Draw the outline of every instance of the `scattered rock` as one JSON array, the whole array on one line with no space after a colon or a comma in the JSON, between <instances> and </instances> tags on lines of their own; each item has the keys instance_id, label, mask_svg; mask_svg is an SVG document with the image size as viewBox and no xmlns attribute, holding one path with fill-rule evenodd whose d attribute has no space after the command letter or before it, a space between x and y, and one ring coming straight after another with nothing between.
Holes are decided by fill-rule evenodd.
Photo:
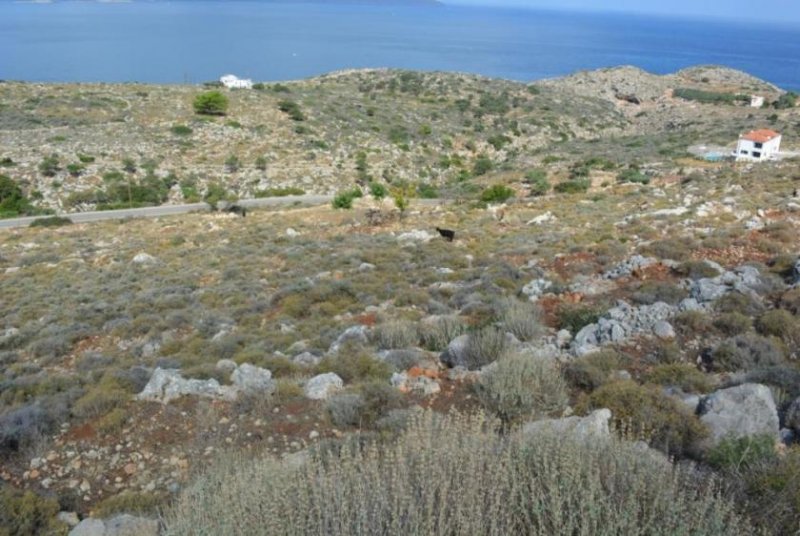
<instances>
[{"instance_id":1,"label":"scattered rock","mask_svg":"<svg viewBox=\"0 0 800 536\"><path fill-rule=\"evenodd\" d=\"M367 327L362 325L353 326L345 330L331 345L329 349L329 353L336 353L343 345L348 344L366 345L369 341L368 334L369 332Z\"/></svg>"},{"instance_id":2,"label":"scattered rock","mask_svg":"<svg viewBox=\"0 0 800 536\"><path fill-rule=\"evenodd\" d=\"M286 236L291 237L296 237L300 235L300 233L294 229L292 228L287 228L285 232Z\"/></svg>"},{"instance_id":3,"label":"scattered rock","mask_svg":"<svg viewBox=\"0 0 800 536\"><path fill-rule=\"evenodd\" d=\"M541 225L545 223L556 221L558 219L552 214L553 213L549 211L545 213L535 217L527 222L527 225Z\"/></svg>"},{"instance_id":4,"label":"scattered rock","mask_svg":"<svg viewBox=\"0 0 800 536\"><path fill-rule=\"evenodd\" d=\"M424 230L413 230L411 231L400 234L397 238L398 241L407 243L414 242L427 242L436 237Z\"/></svg>"},{"instance_id":5,"label":"scattered rock","mask_svg":"<svg viewBox=\"0 0 800 536\"><path fill-rule=\"evenodd\" d=\"M411 376L407 373L394 373L391 378L391 384L402 392L407 393L411 392L427 396L441 392L441 387L437 381L424 375L416 376Z\"/></svg>"},{"instance_id":6,"label":"scattered rock","mask_svg":"<svg viewBox=\"0 0 800 536\"><path fill-rule=\"evenodd\" d=\"M275 390L276 386L270 370L254 366L248 363L244 363L231 373L231 381L234 387L246 395L271 395Z\"/></svg>"},{"instance_id":7,"label":"scattered rock","mask_svg":"<svg viewBox=\"0 0 800 536\"><path fill-rule=\"evenodd\" d=\"M538 300L548 289L552 287L552 282L548 281L549 280L539 278L531 281L522 288L522 293L528 296L529 300L534 302Z\"/></svg>"},{"instance_id":8,"label":"scattered rock","mask_svg":"<svg viewBox=\"0 0 800 536\"><path fill-rule=\"evenodd\" d=\"M132 261L134 264L145 265L152 265L157 263L157 259L149 254L142 252L140 252L133 257Z\"/></svg>"},{"instance_id":9,"label":"scattered rock","mask_svg":"<svg viewBox=\"0 0 800 536\"><path fill-rule=\"evenodd\" d=\"M106 536L106 529L105 524L101 519L87 518L83 520L69 532L69 536Z\"/></svg>"},{"instance_id":10,"label":"scattered rock","mask_svg":"<svg viewBox=\"0 0 800 536\"><path fill-rule=\"evenodd\" d=\"M545 431L555 433L559 435L569 435L580 440L592 440L610 438L609 421L612 415L610 410L603 408L594 411L585 417L573 416L557 419L545 419L525 424L522 429L522 434L531 435Z\"/></svg>"},{"instance_id":11,"label":"scattered rock","mask_svg":"<svg viewBox=\"0 0 800 536\"><path fill-rule=\"evenodd\" d=\"M238 366L236 362L230 359L220 359L216 364L215 368L216 370L228 375L234 372Z\"/></svg>"},{"instance_id":12,"label":"scattered rock","mask_svg":"<svg viewBox=\"0 0 800 536\"><path fill-rule=\"evenodd\" d=\"M561 329L556 335L556 344L560 349L567 348L572 340L572 335L570 331L566 329Z\"/></svg>"},{"instance_id":13,"label":"scattered rock","mask_svg":"<svg viewBox=\"0 0 800 536\"><path fill-rule=\"evenodd\" d=\"M673 327L669 322L663 320L655 323L653 330L654 334L661 339L668 340L674 339L677 336Z\"/></svg>"},{"instance_id":14,"label":"scattered rock","mask_svg":"<svg viewBox=\"0 0 800 536\"><path fill-rule=\"evenodd\" d=\"M364 262L359 265L358 270L360 272L365 272L372 271L376 269L376 266L373 264L365 262Z\"/></svg>"},{"instance_id":15,"label":"scattered rock","mask_svg":"<svg viewBox=\"0 0 800 536\"><path fill-rule=\"evenodd\" d=\"M653 334L656 324L673 316L678 311L675 307L663 302L657 302L651 305L644 305L635 307L623 301L619 301L615 307L611 309L595 323L586 326L577 333L572 343L572 351L577 355L583 355L593 351L603 344L622 342L636 335Z\"/></svg>"},{"instance_id":16,"label":"scattered rock","mask_svg":"<svg viewBox=\"0 0 800 536\"><path fill-rule=\"evenodd\" d=\"M57 514L57 520L65 524L70 527L74 527L78 525L80 521L78 517L77 513L73 512L62 511Z\"/></svg>"},{"instance_id":17,"label":"scattered rock","mask_svg":"<svg viewBox=\"0 0 800 536\"><path fill-rule=\"evenodd\" d=\"M226 386L221 386L217 380L213 379L204 380L183 378L179 370L156 368L144 389L135 397L139 400L149 400L161 402L165 404L185 395L234 400L237 393L233 388Z\"/></svg>"},{"instance_id":18,"label":"scattered rock","mask_svg":"<svg viewBox=\"0 0 800 536\"><path fill-rule=\"evenodd\" d=\"M343 388L344 384L343 380L336 373L324 373L316 376L308 380L304 388L304 393L307 398L315 400L324 400Z\"/></svg>"},{"instance_id":19,"label":"scattered rock","mask_svg":"<svg viewBox=\"0 0 800 536\"><path fill-rule=\"evenodd\" d=\"M725 437L742 437L760 434L768 434L777 437L779 430L779 420L778 415L771 391L767 386L759 384L743 384L735 387L719 390L703 398L700 402L698 409L701 421L705 423L711 431L713 444L717 443Z\"/></svg>"},{"instance_id":20,"label":"scattered rock","mask_svg":"<svg viewBox=\"0 0 800 536\"><path fill-rule=\"evenodd\" d=\"M322 357L307 351L305 351L297 355L292 358L292 362L295 364L308 367L312 367L317 365L322 359Z\"/></svg>"},{"instance_id":21,"label":"scattered rock","mask_svg":"<svg viewBox=\"0 0 800 536\"><path fill-rule=\"evenodd\" d=\"M646 257L639 255L635 255L605 273L604 277L608 279L618 279L624 277L628 277L642 270L642 269L652 265L658 264L658 259L651 257Z\"/></svg>"},{"instance_id":22,"label":"scattered rock","mask_svg":"<svg viewBox=\"0 0 800 536\"><path fill-rule=\"evenodd\" d=\"M689 281L688 286L691 297L701 304L709 303L730 292L736 291L757 298L760 292L770 287L763 279L758 269L754 266L744 265L730 271L725 271L718 276L711 278L704 278L694 281Z\"/></svg>"}]
</instances>

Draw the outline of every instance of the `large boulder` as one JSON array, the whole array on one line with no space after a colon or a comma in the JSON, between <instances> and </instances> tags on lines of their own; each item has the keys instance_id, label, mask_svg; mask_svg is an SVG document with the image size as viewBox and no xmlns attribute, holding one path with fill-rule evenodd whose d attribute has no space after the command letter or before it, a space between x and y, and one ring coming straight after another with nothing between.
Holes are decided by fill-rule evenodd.
<instances>
[{"instance_id":1,"label":"large boulder","mask_svg":"<svg viewBox=\"0 0 800 536\"><path fill-rule=\"evenodd\" d=\"M522 429L522 434L531 435L544 432L549 433L554 433L560 436L569 436L582 441L606 439L610 437L609 421L612 415L610 409L603 408L594 411L585 417L573 416L557 419L544 419L525 424Z\"/></svg>"},{"instance_id":2,"label":"large boulder","mask_svg":"<svg viewBox=\"0 0 800 536\"><path fill-rule=\"evenodd\" d=\"M250 395L270 395L275 391L276 385L269 370L254 366L248 363L244 363L231 373L231 381L234 387L243 394Z\"/></svg>"},{"instance_id":3,"label":"large boulder","mask_svg":"<svg viewBox=\"0 0 800 536\"><path fill-rule=\"evenodd\" d=\"M343 380L336 373L324 373L316 376L308 380L304 388L304 393L307 398L315 400L325 400L335 393L343 388L344 384Z\"/></svg>"},{"instance_id":4,"label":"large boulder","mask_svg":"<svg viewBox=\"0 0 800 536\"><path fill-rule=\"evenodd\" d=\"M698 409L700 420L707 425L711 433L712 444L717 444L723 439L729 437L737 438L755 435L766 434L777 437L779 430L779 420L777 410L770 390L766 385L748 383L733 387L719 390L701 399Z\"/></svg>"},{"instance_id":5,"label":"large boulder","mask_svg":"<svg viewBox=\"0 0 800 536\"><path fill-rule=\"evenodd\" d=\"M469 335L465 334L455 338L450 342L445 350L440 354L440 361L449 367L459 367L468 368L467 359L467 349L469 341Z\"/></svg>"},{"instance_id":6,"label":"large boulder","mask_svg":"<svg viewBox=\"0 0 800 536\"><path fill-rule=\"evenodd\" d=\"M87 518L82 521L74 528L69 532L69 536L158 536L159 532L159 524L157 520L134 516L127 514L122 514L106 520Z\"/></svg>"},{"instance_id":7,"label":"large boulder","mask_svg":"<svg viewBox=\"0 0 800 536\"><path fill-rule=\"evenodd\" d=\"M213 379L204 380L183 378L179 370L156 368L144 389L135 397L139 400L149 400L167 403L186 395L229 400L235 400L237 393L234 388L227 386L221 386L217 380Z\"/></svg>"}]
</instances>

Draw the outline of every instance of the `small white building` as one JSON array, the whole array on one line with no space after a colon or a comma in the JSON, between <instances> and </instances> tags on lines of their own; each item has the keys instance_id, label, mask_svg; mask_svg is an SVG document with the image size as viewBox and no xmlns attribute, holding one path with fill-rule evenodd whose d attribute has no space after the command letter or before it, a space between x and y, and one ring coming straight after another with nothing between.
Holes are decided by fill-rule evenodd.
<instances>
[{"instance_id":1,"label":"small white building","mask_svg":"<svg viewBox=\"0 0 800 536\"><path fill-rule=\"evenodd\" d=\"M751 97L750 106L754 108L759 108L763 107L765 100L766 99L762 96L756 95L752 95Z\"/></svg>"},{"instance_id":2,"label":"small white building","mask_svg":"<svg viewBox=\"0 0 800 536\"><path fill-rule=\"evenodd\" d=\"M749 132L741 136L738 141L735 155L737 161L763 161L773 158L780 150L780 146L782 138L781 134L768 129L762 129Z\"/></svg>"},{"instance_id":3,"label":"small white building","mask_svg":"<svg viewBox=\"0 0 800 536\"><path fill-rule=\"evenodd\" d=\"M252 89L253 83L251 79L241 79L234 75L228 74L230 75L225 75L220 78L220 82L227 88L232 89Z\"/></svg>"}]
</instances>

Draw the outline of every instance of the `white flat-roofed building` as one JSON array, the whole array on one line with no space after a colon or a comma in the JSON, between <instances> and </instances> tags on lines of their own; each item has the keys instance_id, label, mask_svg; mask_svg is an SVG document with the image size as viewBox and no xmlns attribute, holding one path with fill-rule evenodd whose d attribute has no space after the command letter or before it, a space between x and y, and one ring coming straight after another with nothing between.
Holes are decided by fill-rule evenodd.
<instances>
[{"instance_id":1,"label":"white flat-roofed building","mask_svg":"<svg viewBox=\"0 0 800 536\"><path fill-rule=\"evenodd\" d=\"M220 82L227 88L234 89L252 89L253 85L252 80L248 79L241 79L234 75L225 75L220 78Z\"/></svg>"}]
</instances>

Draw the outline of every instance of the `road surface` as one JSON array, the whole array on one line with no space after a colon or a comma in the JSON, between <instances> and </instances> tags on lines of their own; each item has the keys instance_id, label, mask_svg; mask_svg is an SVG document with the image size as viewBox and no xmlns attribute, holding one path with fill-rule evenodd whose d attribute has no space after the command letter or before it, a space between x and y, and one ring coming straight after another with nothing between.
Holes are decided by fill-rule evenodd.
<instances>
[{"instance_id":1,"label":"road surface","mask_svg":"<svg viewBox=\"0 0 800 536\"><path fill-rule=\"evenodd\" d=\"M184 214L192 212L209 211L211 207L205 203L193 203L195 204L172 205L104 211L68 213L58 215L69 219L76 223L83 223L130 218L149 218ZM248 208L268 207L293 204L316 205L330 203L333 197L322 195L301 195L240 200L235 203ZM27 227L32 221L48 216L34 216L21 218L5 219L0 219L0 229Z\"/></svg>"}]
</instances>

